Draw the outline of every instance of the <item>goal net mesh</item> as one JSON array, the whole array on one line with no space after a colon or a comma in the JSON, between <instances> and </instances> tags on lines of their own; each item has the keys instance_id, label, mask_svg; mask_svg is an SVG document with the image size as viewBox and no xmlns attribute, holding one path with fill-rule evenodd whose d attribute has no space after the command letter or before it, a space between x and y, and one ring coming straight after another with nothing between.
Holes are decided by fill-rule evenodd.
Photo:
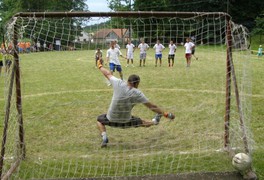
<instances>
[{"instance_id":1,"label":"goal net mesh","mask_svg":"<svg viewBox=\"0 0 264 180\"><path fill-rule=\"evenodd\" d=\"M231 82L230 111L229 142L228 147L233 153L249 151L251 153L253 144L250 131L251 101L251 83L248 36L245 28L227 20L225 14L217 13L213 15L198 14L192 17L140 17L135 18L131 17L62 17L14 17L6 27L4 56L12 62L11 66L6 66L3 72L5 79L5 89L0 100L1 104L5 105L5 115L10 109L5 148L2 176L9 173L11 168L18 159L22 159L19 143L19 129L16 99L16 87L13 73L15 69L14 52L19 54L19 62L22 103L25 137L26 156L12 173L12 179L41 179L140 176L175 174L197 172L221 172L234 171L230 158L224 147L226 98L227 52L227 24L231 24L232 52ZM163 117L159 125L146 128L135 128L123 129L106 127L109 140L108 148L100 148L101 138L96 125L97 116L107 112L112 96L112 88L107 86L102 75L95 67L94 55L97 48L102 49L104 61L110 41L117 40L123 54L126 54L126 44L130 38L137 48L143 38L150 48L147 52L146 67L139 68L139 49L134 50L134 67L125 68L126 61L121 60L125 80L132 73L139 74L142 80L139 88L143 91L150 101L175 114L177 118L172 122ZM191 38L196 45L195 55L199 59L192 58L191 68L186 67L184 43L187 37ZM155 55L153 47L158 39L166 48L163 52L163 62L162 67L154 67ZM174 67L169 69L167 64L168 44L172 39L177 47ZM142 105L137 105L132 114L151 121L155 114ZM240 102L236 101L236 90L234 86L234 79L237 84ZM15 36L18 41L14 44ZM247 144L245 149L245 135ZM120 77L116 71L115 76Z\"/></svg>"}]
</instances>

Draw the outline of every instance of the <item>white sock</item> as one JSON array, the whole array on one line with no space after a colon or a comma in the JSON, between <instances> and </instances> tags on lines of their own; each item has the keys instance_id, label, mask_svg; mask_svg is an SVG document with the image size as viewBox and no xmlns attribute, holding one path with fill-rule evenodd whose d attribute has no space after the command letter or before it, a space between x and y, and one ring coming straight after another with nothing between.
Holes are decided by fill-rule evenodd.
<instances>
[{"instance_id":1,"label":"white sock","mask_svg":"<svg viewBox=\"0 0 264 180\"><path fill-rule=\"evenodd\" d=\"M101 136L102 134L102 137L106 137L107 136L106 132L102 132Z\"/></svg>"}]
</instances>

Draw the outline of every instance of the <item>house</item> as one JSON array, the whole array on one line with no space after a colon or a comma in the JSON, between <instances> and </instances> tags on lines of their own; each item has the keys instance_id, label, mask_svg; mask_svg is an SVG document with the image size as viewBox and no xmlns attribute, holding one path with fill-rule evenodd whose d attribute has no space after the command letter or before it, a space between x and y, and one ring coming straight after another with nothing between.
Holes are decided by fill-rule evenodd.
<instances>
[{"instance_id":1,"label":"house","mask_svg":"<svg viewBox=\"0 0 264 180\"><path fill-rule=\"evenodd\" d=\"M86 43L84 42L92 41L93 33L88 33L83 31L80 33L81 35L75 37L75 42Z\"/></svg>"},{"instance_id":2,"label":"house","mask_svg":"<svg viewBox=\"0 0 264 180\"><path fill-rule=\"evenodd\" d=\"M129 30L127 29L102 29L96 32L95 33L93 37L93 42L96 43L106 43L111 41L116 40L119 42L124 42L120 44L122 44L128 40L129 38Z\"/></svg>"}]
</instances>

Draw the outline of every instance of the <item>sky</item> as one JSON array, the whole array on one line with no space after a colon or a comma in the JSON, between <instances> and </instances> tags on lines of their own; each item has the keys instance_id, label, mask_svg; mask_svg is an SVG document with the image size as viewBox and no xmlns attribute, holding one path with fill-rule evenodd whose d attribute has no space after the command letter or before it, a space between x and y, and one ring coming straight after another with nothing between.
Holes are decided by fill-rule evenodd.
<instances>
[{"instance_id":1,"label":"sky","mask_svg":"<svg viewBox=\"0 0 264 180\"><path fill-rule=\"evenodd\" d=\"M94 12L108 12L111 10L108 7L107 0L86 0L86 3L88 6L89 11Z\"/></svg>"}]
</instances>

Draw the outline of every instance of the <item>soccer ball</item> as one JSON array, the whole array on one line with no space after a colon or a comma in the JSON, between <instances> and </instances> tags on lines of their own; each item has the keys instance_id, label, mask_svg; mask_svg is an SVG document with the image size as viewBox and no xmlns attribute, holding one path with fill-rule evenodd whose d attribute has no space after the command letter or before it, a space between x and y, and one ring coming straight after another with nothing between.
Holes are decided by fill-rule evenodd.
<instances>
[{"instance_id":1,"label":"soccer ball","mask_svg":"<svg viewBox=\"0 0 264 180\"><path fill-rule=\"evenodd\" d=\"M240 171L244 171L250 168L251 164L252 161L250 156L244 153L239 153L235 155L232 160L232 164L234 167L236 169Z\"/></svg>"}]
</instances>

